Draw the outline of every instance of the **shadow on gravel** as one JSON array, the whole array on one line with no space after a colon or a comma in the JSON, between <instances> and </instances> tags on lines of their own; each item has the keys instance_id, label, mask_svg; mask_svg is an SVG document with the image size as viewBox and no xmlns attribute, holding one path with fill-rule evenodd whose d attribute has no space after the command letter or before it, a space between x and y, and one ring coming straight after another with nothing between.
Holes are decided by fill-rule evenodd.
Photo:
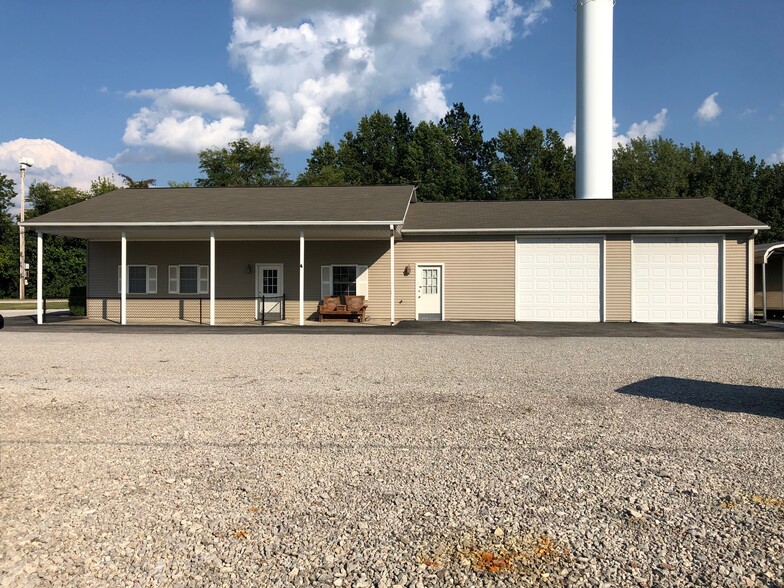
<instances>
[{"instance_id":1,"label":"shadow on gravel","mask_svg":"<svg viewBox=\"0 0 784 588\"><path fill-rule=\"evenodd\" d=\"M779 388L739 385L661 376L650 378L619 388L617 392L635 396L652 398L687 404L702 408L708 408L727 412L746 413L761 416L784 419L784 388Z\"/></svg>"}]
</instances>

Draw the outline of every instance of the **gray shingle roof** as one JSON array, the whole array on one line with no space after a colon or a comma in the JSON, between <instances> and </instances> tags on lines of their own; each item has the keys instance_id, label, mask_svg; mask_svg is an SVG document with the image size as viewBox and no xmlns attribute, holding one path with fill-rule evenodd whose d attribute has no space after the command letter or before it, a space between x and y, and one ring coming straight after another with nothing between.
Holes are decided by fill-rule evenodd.
<instances>
[{"instance_id":1,"label":"gray shingle roof","mask_svg":"<svg viewBox=\"0 0 784 588\"><path fill-rule=\"evenodd\" d=\"M296 187L266 188L190 188L128 189L118 190L29 220L26 225L31 227L64 224L110 224L118 226L143 223L177 224L244 223L253 224L264 223L335 224L356 223L401 224L412 196L413 186L372 186L368 187L323 187L301 188Z\"/></svg>"},{"instance_id":2,"label":"gray shingle roof","mask_svg":"<svg viewBox=\"0 0 784 588\"><path fill-rule=\"evenodd\" d=\"M487 232L550 230L580 230L603 229L617 231L636 229L692 228L696 229L723 228L766 229L765 224L711 198L693 199L672 198L668 199L547 200L415 203L411 204L403 229L403 233L420 232Z\"/></svg>"},{"instance_id":3,"label":"gray shingle roof","mask_svg":"<svg viewBox=\"0 0 784 588\"><path fill-rule=\"evenodd\" d=\"M713 199L548 200L416 203L412 198L413 186L370 186L366 187L192 188L119 190L29 220L26 225L32 227L80 226L185 225L298 225L403 224L403 233L460 233L589 230L618 231L648 229L765 229L767 225Z\"/></svg>"}]
</instances>

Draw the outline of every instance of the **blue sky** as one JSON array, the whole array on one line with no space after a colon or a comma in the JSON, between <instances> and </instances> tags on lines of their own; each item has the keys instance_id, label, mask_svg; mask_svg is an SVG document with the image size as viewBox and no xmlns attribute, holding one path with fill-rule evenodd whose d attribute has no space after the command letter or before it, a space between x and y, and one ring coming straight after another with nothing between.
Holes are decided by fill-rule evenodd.
<instances>
[{"instance_id":1,"label":"blue sky","mask_svg":"<svg viewBox=\"0 0 784 588\"><path fill-rule=\"evenodd\" d=\"M162 1L53 0L4 3L0 59L6 78L0 97L0 171L18 179L17 157L31 154L37 161L27 178L85 186L96 176L114 172L166 182L198 177L197 150L210 145L222 146L240 135L271 143L295 177L313 146L354 129L359 117L376 109L391 113L403 108L415 120L438 119L448 105L460 101L481 118L488 138L504 128L551 127L571 138L575 107L575 13L573 0L306 0ZM661 135L686 144L699 141L711 149L735 150L771 161L784 161L784 77L780 60L784 52L784 1L768 0L741 3L734 0L618 0L615 9L615 73L614 106L619 144L639 134Z\"/></svg>"}]
</instances>

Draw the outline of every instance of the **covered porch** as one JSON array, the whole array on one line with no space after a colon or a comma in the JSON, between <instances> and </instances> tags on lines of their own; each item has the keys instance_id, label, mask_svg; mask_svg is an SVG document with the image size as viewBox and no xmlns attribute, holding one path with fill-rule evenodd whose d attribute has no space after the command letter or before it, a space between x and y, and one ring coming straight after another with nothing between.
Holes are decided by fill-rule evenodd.
<instances>
[{"instance_id":1,"label":"covered porch","mask_svg":"<svg viewBox=\"0 0 784 588\"><path fill-rule=\"evenodd\" d=\"M121 189L29 220L24 225L38 233L38 323L43 322L42 268L46 253L45 235L50 234L82 239L88 242L86 309L88 318L113 321L122 325L145 320L166 320L214 325L293 319L301 326L314 314L324 295L364 295L373 320L395 323L394 251L410 203L416 201L414 186L318 187Z\"/></svg>"},{"instance_id":2,"label":"covered porch","mask_svg":"<svg viewBox=\"0 0 784 588\"><path fill-rule=\"evenodd\" d=\"M85 239L88 244L88 265L86 281L85 321L115 323L119 325L148 324L219 325L318 324L318 304L326 295L364 295L367 306L367 324L395 324L394 271L395 242L400 238L399 225L344 226L338 225L282 227L57 227L37 228L37 323L46 321L42 267L46 254L46 233Z\"/></svg>"}]
</instances>

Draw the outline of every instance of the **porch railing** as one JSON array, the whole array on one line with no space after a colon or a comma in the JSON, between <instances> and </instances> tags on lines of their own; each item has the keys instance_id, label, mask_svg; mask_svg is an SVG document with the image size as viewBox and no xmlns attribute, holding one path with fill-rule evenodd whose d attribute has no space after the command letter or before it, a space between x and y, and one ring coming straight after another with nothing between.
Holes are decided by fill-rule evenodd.
<instances>
[{"instance_id":1,"label":"porch railing","mask_svg":"<svg viewBox=\"0 0 784 588\"><path fill-rule=\"evenodd\" d=\"M126 322L131 323L159 323L182 322L196 324L210 324L210 298L201 296L154 296L134 297L129 295L126 299ZM215 312L216 324L227 325L256 324L263 325L269 321L286 320L286 299L285 294L280 296L236 297L215 297ZM87 296L87 318L120 322L121 300L119 296L105 297Z\"/></svg>"}]
</instances>

